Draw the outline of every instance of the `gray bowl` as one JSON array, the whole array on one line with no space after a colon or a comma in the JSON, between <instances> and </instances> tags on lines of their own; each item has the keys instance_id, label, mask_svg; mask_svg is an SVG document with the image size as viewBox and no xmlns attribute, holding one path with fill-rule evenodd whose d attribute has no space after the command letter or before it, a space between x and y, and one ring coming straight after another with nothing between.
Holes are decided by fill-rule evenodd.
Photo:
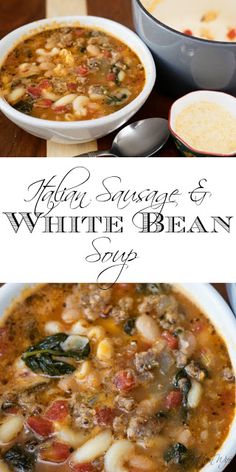
<instances>
[{"instance_id":1,"label":"gray bowl","mask_svg":"<svg viewBox=\"0 0 236 472\"><path fill-rule=\"evenodd\" d=\"M190 91L202 89L224 91L236 96L236 43L205 40L183 34L165 25L152 16L144 7L139 0L132 0L133 15L136 30L139 35L152 51L158 67L157 74L161 88L167 91L169 95L180 96Z\"/></svg>"}]
</instances>

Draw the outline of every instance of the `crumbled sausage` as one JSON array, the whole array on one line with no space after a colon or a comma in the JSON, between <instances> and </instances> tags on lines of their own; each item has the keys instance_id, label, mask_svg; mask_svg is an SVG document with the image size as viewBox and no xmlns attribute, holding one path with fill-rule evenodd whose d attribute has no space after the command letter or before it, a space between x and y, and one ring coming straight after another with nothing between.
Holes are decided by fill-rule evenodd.
<instances>
[{"instance_id":1,"label":"crumbled sausage","mask_svg":"<svg viewBox=\"0 0 236 472\"><path fill-rule=\"evenodd\" d=\"M136 402L135 401L132 397L126 397L121 395L117 395L115 399L117 405L119 409L123 410L121 411L129 412L133 410L135 406Z\"/></svg>"},{"instance_id":2,"label":"crumbled sausage","mask_svg":"<svg viewBox=\"0 0 236 472\"><path fill-rule=\"evenodd\" d=\"M130 315L130 313L133 307L133 299L130 297L122 297L118 302L116 306L111 310L110 315L114 320L117 324L118 324L128 319Z\"/></svg>"},{"instance_id":3,"label":"crumbled sausage","mask_svg":"<svg viewBox=\"0 0 236 472\"><path fill-rule=\"evenodd\" d=\"M159 318L169 311L170 312L177 312L178 306L177 302L173 296L162 294L158 295L154 295L146 296L143 301L138 307L138 311L142 314L148 314L153 316Z\"/></svg>"},{"instance_id":4,"label":"crumbled sausage","mask_svg":"<svg viewBox=\"0 0 236 472\"><path fill-rule=\"evenodd\" d=\"M176 326L179 322L180 321L179 317L181 316L177 313L171 312L167 312L161 317L159 323L161 327L165 330L168 330L172 331Z\"/></svg>"},{"instance_id":5,"label":"crumbled sausage","mask_svg":"<svg viewBox=\"0 0 236 472\"><path fill-rule=\"evenodd\" d=\"M97 319L104 314L108 308L111 296L111 292L108 290L104 290L95 284L84 284L86 285L81 284L81 285L73 295L76 305L77 310L83 314L85 318L89 320L89 321L93 321Z\"/></svg>"},{"instance_id":6,"label":"crumbled sausage","mask_svg":"<svg viewBox=\"0 0 236 472\"><path fill-rule=\"evenodd\" d=\"M178 368L182 368L185 367L188 361L188 359L187 355L178 350L174 350L173 353L176 359L176 365Z\"/></svg>"},{"instance_id":7,"label":"crumbled sausage","mask_svg":"<svg viewBox=\"0 0 236 472\"><path fill-rule=\"evenodd\" d=\"M118 438L120 437L123 438L128 425L128 416L124 414L125 415L117 416L113 421L113 430L117 439Z\"/></svg>"},{"instance_id":8,"label":"crumbled sausage","mask_svg":"<svg viewBox=\"0 0 236 472\"><path fill-rule=\"evenodd\" d=\"M56 77L53 77L52 80L53 91L56 93L65 93L67 91L67 87L66 80L63 80Z\"/></svg>"},{"instance_id":9,"label":"crumbled sausage","mask_svg":"<svg viewBox=\"0 0 236 472\"><path fill-rule=\"evenodd\" d=\"M201 368L196 362L192 360L189 364L185 366L185 370L188 375L192 378L200 382L202 382L206 377L206 370Z\"/></svg>"},{"instance_id":10,"label":"crumbled sausage","mask_svg":"<svg viewBox=\"0 0 236 472\"><path fill-rule=\"evenodd\" d=\"M158 359L160 352L154 348L150 348L149 350L144 352L136 353L135 357L134 362L136 369L139 373L143 373L147 371L149 371L153 369L159 365Z\"/></svg>"},{"instance_id":11,"label":"crumbled sausage","mask_svg":"<svg viewBox=\"0 0 236 472\"><path fill-rule=\"evenodd\" d=\"M144 440L144 441L153 437L160 433L162 426L158 421L159 420L155 417L151 417L135 416L130 419L130 420L127 431L127 436L131 441L135 441Z\"/></svg>"},{"instance_id":12,"label":"crumbled sausage","mask_svg":"<svg viewBox=\"0 0 236 472\"><path fill-rule=\"evenodd\" d=\"M85 404L81 403L76 403L73 409L73 416L74 422L77 427L85 429L89 429L93 428L94 425L95 413L94 409L87 407Z\"/></svg>"},{"instance_id":13,"label":"crumbled sausage","mask_svg":"<svg viewBox=\"0 0 236 472\"><path fill-rule=\"evenodd\" d=\"M68 47L72 45L73 43L73 36L72 32L67 32L69 33L63 34L61 35L60 40L60 46L64 47Z\"/></svg>"}]
</instances>

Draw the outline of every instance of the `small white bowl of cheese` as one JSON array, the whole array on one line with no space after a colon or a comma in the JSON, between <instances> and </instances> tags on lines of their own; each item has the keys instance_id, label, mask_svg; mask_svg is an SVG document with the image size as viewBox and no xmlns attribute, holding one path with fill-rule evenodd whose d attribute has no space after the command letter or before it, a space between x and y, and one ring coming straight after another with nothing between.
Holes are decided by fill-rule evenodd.
<instances>
[{"instance_id":1,"label":"small white bowl of cheese","mask_svg":"<svg viewBox=\"0 0 236 472\"><path fill-rule=\"evenodd\" d=\"M170 131L175 141L177 147L184 156L207 157L205 156L231 157L236 155L236 98L225 93L204 90L190 93L181 98L174 103L170 111L169 124Z\"/></svg>"}]
</instances>

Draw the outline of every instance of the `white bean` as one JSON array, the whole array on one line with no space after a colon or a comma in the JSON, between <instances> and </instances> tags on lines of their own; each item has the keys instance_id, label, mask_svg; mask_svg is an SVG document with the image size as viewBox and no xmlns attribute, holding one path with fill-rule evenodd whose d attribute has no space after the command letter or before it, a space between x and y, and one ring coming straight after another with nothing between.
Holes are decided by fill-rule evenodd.
<instances>
[{"instance_id":1,"label":"white bean","mask_svg":"<svg viewBox=\"0 0 236 472\"><path fill-rule=\"evenodd\" d=\"M118 75L118 79L120 83L121 82L125 79L126 75L126 73L122 70L121 70Z\"/></svg>"},{"instance_id":2,"label":"white bean","mask_svg":"<svg viewBox=\"0 0 236 472\"><path fill-rule=\"evenodd\" d=\"M54 105L55 107L60 106L65 106L73 102L76 98L77 97L76 94L69 94L62 97L55 102Z\"/></svg>"},{"instance_id":3,"label":"white bean","mask_svg":"<svg viewBox=\"0 0 236 472\"><path fill-rule=\"evenodd\" d=\"M98 56L100 53L100 48L98 46L91 44L87 46L87 53L88 51L89 55L97 57L95 56Z\"/></svg>"},{"instance_id":4,"label":"white bean","mask_svg":"<svg viewBox=\"0 0 236 472\"><path fill-rule=\"evenodd\" d=\"M77 448L83 444L85 442L86 438L81 432L75 431L67 427L64 427L56 432L56 435L57 439L67 444L73 448Z\"/></svg>"},{"instance_id":5,"label":"white bean","mask_svg":"<svg viewBox=\"0 0 236 472\"><path fill-rule=\"evenodd\" d=\"M16 87L8 96L8 101L11 103L17 102L25 93L25 88L23 87Z\"/></svg>"},{"instance_id":6,"label":"white bean","mask_svg":"<svg viewBox=\"0 0 236 472\"><path fill-rule=\"evenodd\" d=\"M130 466L138 470L147 472L155 470L155 465L153 461L148 457L140 454L135 454L130 458L129 463Z\"/></svg>"},{"instance_id":7,"label":"white bean","mask_svg":"<svg viewBox=\"0 0 236 472\"><path fill-rule=\"evenodd\" d=\"M83 117L87 115L87 107L89 103L89 98L86 96L81 95L74 99L73 104L73 109L75 114L79 117Z\"/></svg>"},{"instance_id":8,"label":"white bean","mask_svg":"<svg viewBox=\"0 0 236 472\"><path fill-rule=\"evenodd\" d=\"M192 380L191 383L192 385L190 390L188 394L188 400L187 398L188 407L191 408L196 408L199 404L201 399L202 393L203 392L201 384L195 380Z\"/></svg>"},{"instance_id":9,"label":"white bean","mask_svg":"<svg viewBox=\"0 0 236 472\"><path fill-rule=\"evenodd\" d=\"M62 318L65 323L71 323L80 318L80 314L78 310L79 309L71 308L66 307L64 311L63 310Z\"/></svg>"},{"instance_id":10,"label":"white bean","mask_svg":"<svg viewBox=\"0 0 236 472\"><path fill-rule=\"evenodd\" d=\"M175 436L175 439L177 439L177 442L182 444L186 447L188 448L191 444L193 439L191 432L188 428L184 427L183 428L179 428L181 429L177 432L177 436Z\"/></svg>"},{"instance_id":11,"label":"white bean","mask_svg":"<svg viewBox=\"0 0 236 472\"><path fill-rule=\"evenodd\" d=\"M42 93L43 98L48 99L54 101L58 100L59 99L58 95L55 94L55 93L47 91L48 90L44 89L43 88Z\"/></svg>"},{"instance_id":12,"label":"white bean","mask_svg":"<svg viewBox=\"0 0 236 472\"><path fill-rule=\"evenodd\" d=\"M153 344L159 340L160 336L160 331L158 326L155 320L149 316L145 314L139 316L136 321L136 327L139 333L149 342Z\"/></svg>"},{"instance_id":13,"label":"white bean","mask_svg":"<svg viewBox=\"0 0 236 472\"><path fill-rule=\"evenodd\" d=\"M45 324L45 330L46 334L51 335L59 333L63 331L63 327L62 327L61 323L54 321L50 321Z\"/></svg>"},{"instance_id":14,"label":"white bean","mask_svg":"<svg viewBox=\"0 0 236 472\"><path fill-rule=\"evenodd\" d=\"M86 442L83 446L76 450L71 456L71 462L76 464L79 463L86 463L91 462L97 458L103 455L109 448L111 444L112 440L112 436L111 431L107 430L100 433L91 439Z\"/></svg>"},{"instance_id":15,"label":"white bean","mask_svg":"<svg viewBox=\"0 0 236 472\"><path fill-rule=\"evenodd\" d=\"M23 428L24 421L22 416L18 415L14 416L8 416L0 426L0 443L2 444L6 444L13 440L20 433Z\"/></svg>"},{"instance_id":16,"label":"white bean","mask_svg":"<svg viewBox=\"0 0 236 472\"><path fill-rule=\"evenodd\" d=\"M179 348L182 353L185 354L189 357L192 355L196 348L196 343L197 345L196 338L190 331L186 331L180 334L179 335Z\"/></svg>"},{"instance_id":17,"label":"white bean","mask_svg":"<svg viewBox=\"0 0 236 472\"><path fill-rule=\"evenodd\" d=\"M105 472L128 472L128 468L124 466L124 463L128 461L130 456L134 453L135 447L130 441L126 440L119 440L114 442L105 455L104 461L105 467Z\"/></svg>"}]
</instances>

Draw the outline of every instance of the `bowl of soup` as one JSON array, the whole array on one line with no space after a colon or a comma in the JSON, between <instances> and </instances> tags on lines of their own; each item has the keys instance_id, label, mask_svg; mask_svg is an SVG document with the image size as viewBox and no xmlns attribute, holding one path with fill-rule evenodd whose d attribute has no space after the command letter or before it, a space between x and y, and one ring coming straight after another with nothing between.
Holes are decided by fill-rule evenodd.
<instances>
[{"instance_id":1,"label":"bowl of soup","mask_svg":"<svg viewBox=\"0 0 236 472\"><path fill-rule=\"evenodd\" d=\"M133 0L133 11L136 30L152 51L157 62L160 83L165 91L174 96L180 96L190 91L201 89L223 91L236 95L236 64L235 60L236 42L236 13L234 0L227 0L223 2L219 0Z\"/></svg>"},{"instance_id":2,"label":"bowl of soup","mask_svg":"<svg viewBox=\"0 0 236 472\"><path fill-rule=\"evenodd\" d=\"M55 469L62 472L133 472L138 470L147 472L184 470L190 472L201 470L208 472L222 471L235 454L235 388L236 354L235 345L236 321L227 304L211 286L206 284L190 284L172 285L151 283L135 284L116 284L111 288L94 284L62 284L37 285L7 284L0 289L0 400L0 471L51 472Z\"/></svg>"},{"instance_id":3,"label":"bowl of soup","mask_svg":"<svg viewBox=\"0 0 236 472\"><path fill-rule=\"evenodd\" d=\"M151 54L145 45L136 34L120 24L103 18L86 16L82 17L63 17L47 20L41 20L24 26L12 32L1 41L0 50L0 87L1 91L0 108L5 115L16 124L27 131L42 138L63 143L78 143L100 138L122 125L139 110L150 94L156 79L155 65Z\"/></svg>"}]
</instances>

